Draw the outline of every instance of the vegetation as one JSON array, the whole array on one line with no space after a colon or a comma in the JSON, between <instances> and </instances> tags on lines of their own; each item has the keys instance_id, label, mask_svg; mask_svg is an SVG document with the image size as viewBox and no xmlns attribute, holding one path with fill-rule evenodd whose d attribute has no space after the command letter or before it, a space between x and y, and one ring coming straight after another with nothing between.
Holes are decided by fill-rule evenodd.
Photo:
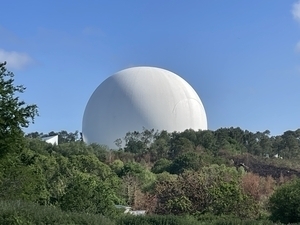
<instances>
[{"instance_id":1,"label":"vegetation","mask_svg":"<svg viewBox=\"0 0 300 225\"><path fill-rule=\"evenodd\" d=\"M31 118L32 121L37 113L37 105L26 105L24 101L20 100L18 94L23 93L26 88L21 85L14 85L14 74L8 71L5 67L6 62L0 64L0 156L3 156L7 152L15 152L23 148L22 135L23 137L22 127L27 127L29 124Z\"/></svg>"},{"instance_id":2,"label":"vegetation","mask_svg":"<svg viewBox=\"0 0 300 225\"><path fill-rule=\"evenodd\" d=\"M77 131L70 133L63 131L44 134L36 132L25 135L22 130L37 114L37 107L21 101L17 95L25 89L21 86L14 86L12 73L7 71L4 64L0 64L0 109L0 224L209 224L272 224L277 221L285 223L299 222L300 214L300 183L297 177L300 177L300 129L293 131L286 131L283 135L272 137L268 131L255 133L237 128L222 128L215 131L199 131L189 130L170 133L163 131L145 130L141 132L128 132L123 139L116 140L117 150L113 151L97 144L87 145L81 141ZM147 211L147 216L130 216L117 209L114 205L129 205L134 209ZM51 145L41 140L42 136L59 134L59 145Z\"/></svg>"},{"instance_id":3,"label":"vegetation","mask_svg":"<svg viewBox=\"0 0 300 225\"><path fill-rule=\"evenodd\" d=\"M300 179L297 179L284 185L280 187L276 191L271 197L269 202L271 214L271 219L274 221L279 221L283 223L293 223L300 222Z\"/></svg>"},{"instance_id":4,"label":"vegetation","mask_svg":"<svg viewBox=\"0 0 300 225\"><path fill-rule=\"evenodd\" d=\"M55 225L67 224L90 225L96 225L100 224L107 225L115 225L115 223L109 219L101 215L97 214L88 214L77 212L64 212L58 208L49 206L42 206L31 202L15 201L0 201L0 224L5 224L9 225L18 224L35 224L44 225L48 224Z\"/></svg>"}]
</instances>

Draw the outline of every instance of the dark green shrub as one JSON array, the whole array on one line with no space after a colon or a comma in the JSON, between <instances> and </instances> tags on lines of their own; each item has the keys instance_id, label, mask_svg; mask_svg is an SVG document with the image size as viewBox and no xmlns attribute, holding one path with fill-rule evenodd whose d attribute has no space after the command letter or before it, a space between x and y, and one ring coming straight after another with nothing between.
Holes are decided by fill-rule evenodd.
<instances>
[{"instance_id":1,"label":"dark green shrub","mask_svg":"<svg viewBox=\"0 0 300 225\"><path fill-rule=\"evenodd\" d=\"M271 221L265 220L258 220L242 219L231 216L217 216L210 214L206 214L199 216L197 216L198 220L192 216L187 216L165 215L166 216L158 215L136 216L125 215L127 216L120 217L118 221L117 220L117 225L271 225L275 224ZM276 225L280 225L277 222Z\"/></svg>"},{"instance_id":2,"label":"dark green shrub","mask_svg":"<svg viewBox=\"0 0 300 225\"><path fill-rule=\"evenodd\" d=\"M34 224L41 225L47 224L56 225L66 224L91 225L99 225L97 224L106 225L114 225L115 223L101 215L93 214L78 213L64 212L59 209L55 207L45 206L40 206L40 205L28 202L14 201L0 201L0 224L11 225L30 225Z\"/></svg>"},{"instance_id":3,"label":"dark green shrub","mask_svg":"<svg viewBox=\"0 0 300 225\"><path fill-rule=\"evenodd\" d=\"M120 217L118 221L117 220L117 225L194 225L199 224L197 220L194 218L190 216L186 216L182 217L183 216L167 215L164 216L160 215L155 215L139 216L135 216L125 215L127 216Z\"/></svg>"},{"instance_id":4,"label":"dark green shrub","mask_svg":"<svg viewBox=\"0 0 300 225\"><path fill-rule=\"evenodd\" d=\"M293 181L282 186L278 188L270 198L269 200L269 204L271 215L271 220L275 221L279 221L283 223L296 223L300 222L300 179L297 179Z\"/></svg>"}]
</instances>

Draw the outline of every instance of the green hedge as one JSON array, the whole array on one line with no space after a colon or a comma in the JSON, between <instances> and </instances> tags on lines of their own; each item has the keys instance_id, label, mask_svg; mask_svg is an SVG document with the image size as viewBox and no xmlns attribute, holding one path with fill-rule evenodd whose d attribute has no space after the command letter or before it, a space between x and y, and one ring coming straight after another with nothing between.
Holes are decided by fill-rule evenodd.
<instances>
[{"instance_id":1,"label":"green hedge","mask_svg":"<svg viewBox=\"0 0 300 225\"><path fill-rule=\"evenodd\" d=\"M129 216L124 216L119 218L116 225L271 225L275 224L271 221L265 220L250 220L235 218L227 216L222 217L222 216L217 217L217 216L210 215L208 216L206 215L198 217L198 221L195 217L189 216L183 216L169 215L163 216L159 215L135 216L131 216L127 215ZM276 225L280 225L277 222Z\"/></svg>"},{"instance_id":2,"label":"green hedge","mask_svg":"<svg viewBox=\"0 0 300 225\"><path fill-rule=\"evenodd\" d=\"M191 217L185 217L170 215L163 216L161 215L156 215L136 216L132 216L128 215L126 216L120 217L118 221L117 220L117 225L190 225L199 224L197 220L195 218Z\"/></svg>"},{"instance_id":3,"label":"green hedge","mask_svg":"<svg viewBox=\"0 0 300 225\"><path fill-rule=\"evenodd\" d=\"M70 224L74 225L78 224L83 225L271 225L275 224L278 225L281 223L276 223L266 220L248 220L225 216L221 216L217 217L213 215L201 215L196 217L190 216L162 215L148 215L142 216L122 215L113 221L101 215L89 214L84 213L66 212L63 211L58 208L49 206L41 206L35 203L18 201L0 201L0 224L11 225L53 225Z\"/></svg>"},{"instance_id":4,"label":"green hedge","mask_svg":"<svg viewBox=\"0 0 300 225\"><path fill-rule=\"evenodd\" d=\"M40 206L40 205L28 202L14 201L0 201L0 224L13 225L35 225L33 224L42 225L59 225L63 224L98 225L115 225L115 223L107 218L103 217L102 215L98 215L79 213L64 212L57 208L49 206Z\"/></svg>"}]
</instances>

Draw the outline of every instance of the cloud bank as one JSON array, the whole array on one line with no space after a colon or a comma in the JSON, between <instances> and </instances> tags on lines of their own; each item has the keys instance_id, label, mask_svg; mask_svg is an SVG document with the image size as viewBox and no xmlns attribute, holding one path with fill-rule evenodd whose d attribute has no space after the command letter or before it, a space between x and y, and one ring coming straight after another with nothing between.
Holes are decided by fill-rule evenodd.
<instances>
[{"instance_id":1,"label":"cloud bank","mask_svg":"<svg viewBox=\"0 0 300 225\"><path fill-rule=\"evenodd\" d=\"M11 69L22 69L33 63L35 61L27 54L14 51L6 51L2 49L0 49L0 62L2 62L6 61L7 63L7 67Z\"/></svg>"}]
</instances>

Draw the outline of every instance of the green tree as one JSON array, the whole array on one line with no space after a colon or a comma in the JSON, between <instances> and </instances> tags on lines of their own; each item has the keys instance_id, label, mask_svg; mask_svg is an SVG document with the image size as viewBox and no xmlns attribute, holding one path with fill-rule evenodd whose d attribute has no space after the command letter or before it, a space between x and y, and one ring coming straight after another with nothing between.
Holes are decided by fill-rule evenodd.
<instances>
[{"instance_id":1,"label":"green tree","mask_svg":"<svg viewBox=\"0 0 300 225\"><path fill-rule=\"evenodd\" d=\"M112 170L113 171L119 176L121 176L122 170L124 166L124 165L123 161L122 161L118 159L116 160L114 160L110 165L110 167Z\"/></svg>"},{"instance_id":2,"label":"green tree","mask_svg":"<svg viewBox=\"0 0 300 225\"><path fill-rule=\"evenodd\" d=\"M157 160L151 169L152 172L157 174L160 173L165 172L163 171L168 171L172 163L173 162L165 158L160 158L162 159Z\"/></svg>"},{"instance_id":3,"label":"green tree","mask_svg":"<svg viewBox=\"0 0 300 225\"><path fill-rule=\"evenodd\" d=\"M284 158L292 158L299 157L300 150L300 146L299 137L297 134L297 132L291 131L287 131L281 136L282 138L284 148L282 154Z\"/></svg>"},{"instance_id":4,"label":"green tree","mask_svg":"<svg viewBox=\"0 0 300 225\"><path fill-rule=\"evenodd\" d=\"M206 131L200 131L196 134L198 134L197 139L197 144L203 147L207 150L214 151L216 150L216 140L214 136L212 131L208 130L204 130Z\"/></svg>"},{"instance_id":5,"label":"green tree","mask_svg":"<svg viewBox=\"0 0 300 225\"><path fill-rule=\"evenodd\" d=\"M6 69L5 62L0 64L0 154L2 155L10 151L16 151L23 148L24 140L24 134L21 128L28 127L30 121L34 122L34 118L37 114L37 105L27 105L24 101L20 100L18 95L24 92L26 88L21 85L14 85L14 74Z\"/></svg>"},{"instance_id":6,"label":"green tree","mask_svg":"<svg viewBox=\"0 0 300 225\"><path fill-rule=\"evenodd\" d=\"M170 147L170 134L166 131L164 130L160 132L155 134L155 139L151 145L150 149L149 149L151 156L151 161L154 162L162 158L168 158Z\"/></svg>"},{"instance_id":7,"label":"green tree","mask_svg":"<svg viewBox=\"0 0 300 225\"><path fill-rule=\"evenodd\" d=\"M170 145L169 158L173 160L174 159L181 154L185 152L192 152L195 150L195 146L193 142L188 139L189 138L184 137L184 132L181 136L181 133L173 132L172 134L172 138L170 142Z\"/></svg>"},{"instance_id":8,"label":"green tree","mask_svg":"<svg viewBox=\"0 0 300 225\"><path fill-rule=\"evenodd\" d=\"M178 214L211 213L215 215L232 215L240 217L247 217L249 218L257 216L257 206L251 197L245 194L239 184L242 173L242 171L237 171L236 168L227 167L224 165L211 165L208 167L204 167L198 171L187 171L171 179L162 179L159 177L156 183L155 190L157 201L156 213L161 214Z\"/></svg>"},{"instance_id":9,"label":"green tree","mask_svg":"<svg viewBox=\"0 0 300 225\"><path fill-rule=\"evenodd\" d=\"M60 205L63 210L79 212L91 213L96 214L111 215L116 213L116 209L114 204L118 203L119 199L117 197L115 192L113 191L108 183L100 181L96 176L85 173L76 173L69 184L66 188L66 192L60 201Z\"/></svg>"},{"instance_id":10,"label":"green tree","mask_svg":"<svg viewBox=\"0 0 300 225\"><path fill-rule=\"evenodd\" d=\"M173 174L178 174L182 173L186 170L195 170L195 171L200 169L203 163L202 164L202 159L200 155L194 152L186 152L188 153L184 153L175 158L175 159L171 165L169 167L169 172Z\"/></svg>"},{"instance_id":11,"label":"green tree","mask_svg":"<svg viewBox=\"0 0 300 225\"><path fill-rule=\"evenodd\" d=\"M20 158L15 158L15 154L7 154L1 159L0 166L0 199L5 200L24 200L28 201L37 202L41 204L47 204L49 200L50 195L47 189L46 184L46 178L43 174L41 169L35 166L33 157L28 157L27 165L22 164Z\"/></svg>"},{"instance_id":12,"label":"green tree","mask_svg":"<svg viewBox=\"0 0 300 225\"><path fill-rule=\"evenodd\" d=\"M293 181L282 186L276 190L269 200L269 204L271 215L271 219L274 221L279 221L283 223L296 223L300 222L300 179L297 179Z\"/></svg>"}]
</instances>

